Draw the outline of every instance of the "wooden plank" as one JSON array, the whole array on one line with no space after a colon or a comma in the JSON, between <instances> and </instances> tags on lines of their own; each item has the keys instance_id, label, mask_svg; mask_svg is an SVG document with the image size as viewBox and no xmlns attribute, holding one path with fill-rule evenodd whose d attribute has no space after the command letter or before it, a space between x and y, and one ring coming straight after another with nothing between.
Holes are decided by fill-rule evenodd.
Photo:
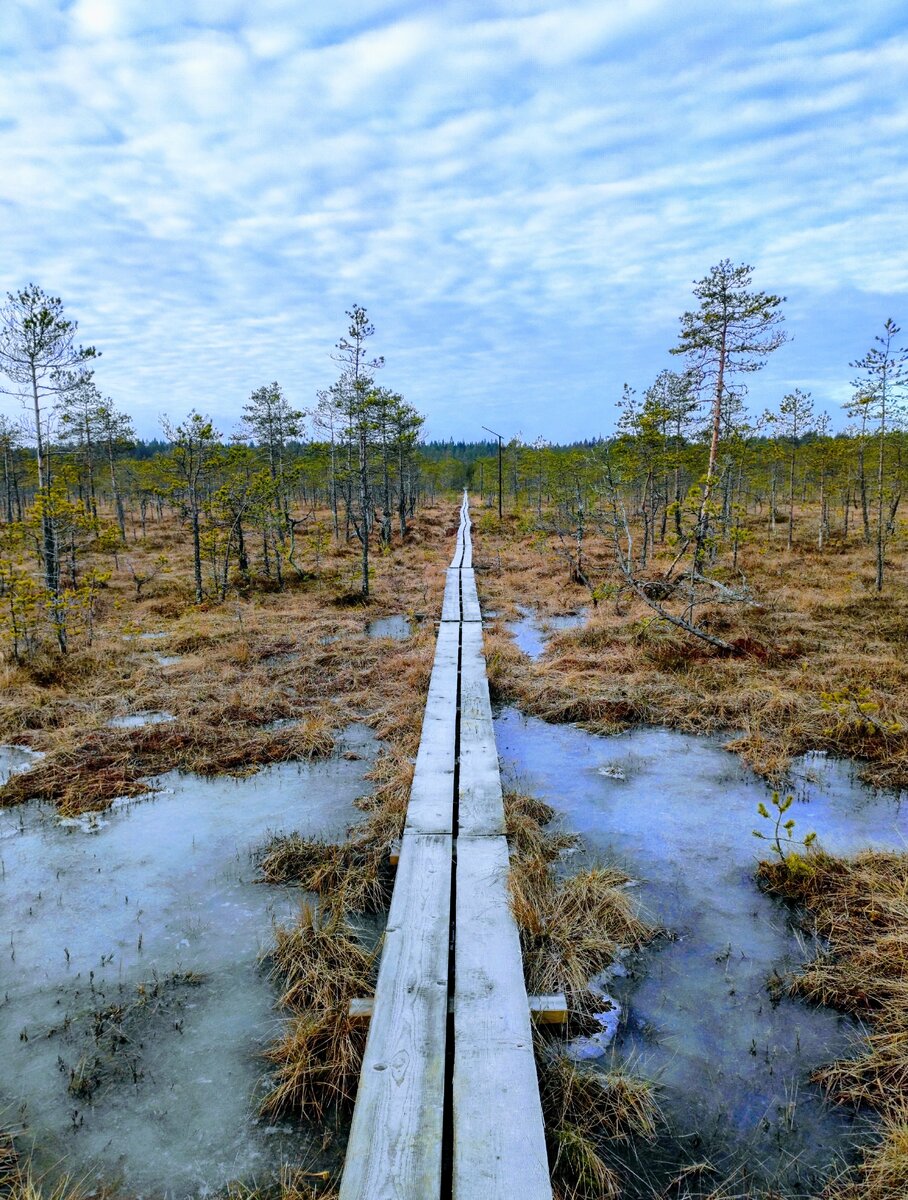
<instances>
[{"instance_id":1,"label":"wooden plank","mask_svg":"<svg viewBox=\"0 0 908 1200\"><path fill-rule=\"evenodd\" d=\"M482 630L478 624L466 624L462 627L459 801L459 832L467 836L500 835L506 832L499 766L482 644Z\"/></svg>"},{"instance_id":2,"label":"wooden plank","mask_svg":"<svg viewBox=\"0 0 908 1200\"><path fill-rule=\"evenodd\" d=\"M442 623L457 622L461 621L461 605L460 592L461 586L460 571L453 567L446 570L446 584L444 594L441 619Z\"/></svg>"},{"instance_id":3,"label":"wooden plank","mask_svg":"<svg viewBox=\"0 0 908 1200\"><path fill-rule=\"evenodd\" d=\"M452 846L450 836L406 833L385 936L373 1010L340 1189L340 1200L422 1200L440 1195L448 968Z\"/></svg>"},{"instance_id":4,"label":"wooden plank","mask_svg":"<svg viewBox=\"0 0 908 1200\"><path fill-rule=\"evenodd\" d=\"M562 993L553 995L528 997L528 1004L531 1016L538 1024L562 1024L568 1021L568 1008L566 996Z\"/></svg>"},{"instance_id":5,"label":"wooden plank","mask_svg":"<svg viewBox=\"0 0 908 1200\"><path fill-rule=\"evenodd\" d=\"M528 996L528 1005L531 1018L541 1024L561 1024L566 1022L568 1018L567 998L564 994L542 996ZM348 1014L351 1020L361 1021L370 1020L374 1009L374 997L360 997L349 1000ZM451 1014L454 1010L453 1001L449 1000L448 1010Z\"/></svg>"},{"instance_id":6,"label":"wooden plank","mask_svg":"<svg viewBox=\"0 0 908 1200\"><path fill-rule=\"evenodd\" d=\"M453 833L454 757L457 716L457 676L459 649L459 624L442 624L439 629L435 657L423 719L420 744L418 749L405 826L417 833Z\"/></svg>"},{"instance_id":7,"label":"wooden plank","mask_svg":"<svg viewBox=\"0 0 908 1200\"><path fill-rule=\"evenodd\" d=\"M481 622L481 611L475 583L475 572L471 569L465 569L460 572L462 578L461 597L461 604L462 620L466 622Z\"/></svg>"},{"instance_id":8,"label":"wooden plank","mask_svg":"<svg viewBox=\"0 0 908 1200\"><path fill-rule=\"evenodd\" d=\"M460 636L461 684L461 718L468 720L486 720L491 727L492 715L484 652L483 630L473 622L465 623Z\"/></svg>"},{"instance_id":9,"label":"wooden plank","mask_svg":"<svg viewBox=\"0 0 908 1200\"><path fill-rule=\"evenodd\" d=\"M462 569L472 569L472 524L469 512L469 497L465 490L462 511L461 527L463 542L463 551L459 565Z\"/></svg>"},{"instance_id":10,"label":"wooden plank","mask_svg":"<svg viewBox=\"0 0 908 1200\"><path fill-rule=\"evenodd\" d=\"M458 837L457 874L453 1105L454 1152L452 1194L455 1200L552 1200L529 1012L518 935L510 909L507 890L508 850L504 837Z\"/></svg>"}]
</instances>

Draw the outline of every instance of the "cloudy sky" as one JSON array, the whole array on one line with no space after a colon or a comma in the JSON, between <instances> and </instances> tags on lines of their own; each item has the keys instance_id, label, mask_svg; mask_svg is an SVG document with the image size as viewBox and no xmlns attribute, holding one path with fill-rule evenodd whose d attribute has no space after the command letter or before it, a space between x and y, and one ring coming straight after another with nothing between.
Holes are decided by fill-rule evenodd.
<instances>
[{"instance_id":1,"label":"cloudy sky","mask_svg":"<svg viewBox=\"0 0 908 1200\"><path fill-rule=\"evenodd\" d=\"M376 326L374 349L388 360L382 379L425 413L430 436L474 439L484 423L509 435L557 440L609 432L623 382L642 390L665 365L694 282L722 257L754 265L756 287L785 295L790 342L750 385L757 411L799 385L832 411L850 394L848 361L864 352L888 315L908 325L908 15L903 0L579 0L559 5L538 0L440 0L435 4L385 0L3 0L0 4L0 287L4 292L32 280L63 299L83 338L103 351L97 381L151 435L162 412L179 418L194 406L230 429L251 389L275 378L302 408L337 374L330 354L352 303L365 304Z\"/></svg>"}]
</instances>

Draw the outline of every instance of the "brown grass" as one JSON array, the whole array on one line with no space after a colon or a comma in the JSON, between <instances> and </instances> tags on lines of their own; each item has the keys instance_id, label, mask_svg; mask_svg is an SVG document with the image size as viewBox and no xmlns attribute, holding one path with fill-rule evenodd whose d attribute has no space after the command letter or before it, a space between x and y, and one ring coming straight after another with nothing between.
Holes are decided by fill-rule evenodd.
<instances>
[{"instance_id":1,"label":"brown grass","mask_svg":"<svg viewBox=\"0 0 908 1200\"><path fill-rule=\"evenodd\" d=\"M653 613L639 600L603 600L593 612L585 628L561 631L553 637L542 660L535 664L520 653L500 625L489 641L490 680L496 697L549 721L577 721L596 732L611 732L639 722L661 724L689 732L732 732L731 747L756 771L778 783L794 755L813 748L862 759L864 776L877 786L908 787L908 563L901 544L893 542L886 586L882 596L872 590L871 551L859 540L834 544L820 555L812 544L811 512L799 516L795 549L789 553L755 521L738 561L759 605L740 609L716 606L700 611L707 627L738 647L734 655L719 653L676 630L651 620ZM474 540L477 583L483 605L513 620L518 603L536 608L543 616L591 605L588 590L570 581L555 538L538 534L525 514L506 514L504 524L480 515ZM587 543L589 571L596 584L616 584L610 543L596 534ZM646 574L656 578L675 553L669 544L658 546ZM737 578L721 556L716 573L733 584Z\"/></svg>"},{"instance_id":2,"label":"brown grass","mask_svg":"<svg viewBox=\"0 0 908 1200\"><path fill-rule=\"evenodd\" d=\"M543 1046L539 1050L540 1085L549 1149L551 1176L559 1196L573 1200L618 1200L622 1194L621 1176L608 1162L603 1153L605 1144L646 1142L654 1137L660 1117L651 1085L617 1069L606 1072L581 1068Z\"/></svg>"},{"instance_id":3,"label":"brown grass","mask_svg":"<svg viewBox=\"0 0 908 1200\"><path fill-rule=\"evenodd\" d=\"M588 1021L594 1002L589 981L624 949L642 944L655 933L640 920L624 888L628 877L607 867L594 867L560 879L556 867L563 852L579 845L575 836L545 830L556 810L539 799L511 790L504 797L506 831L509 843L511 904L520 935L528 994L567 993L570 1013L568 1028L556 1034L537 1032L535 1047L552 1179L556 1200L618 1200L622 1193L621 1175L603 1155L610 1143L647 1140L654 1135L658 1114L651 1085L617 1069L606 1073L577 1067L564 1054L565 1038Z\"/></svg>"},{"instance_id":4,"label":"brown grass","mask_svg":"<svg viewBox=\"0 0 908 1200\"><path fill-rule=\"evenodd\" d=\"M589 980L614 960L619 950L641 946L657 933L638 917L636 907L625 888L630 879L620 871L609 867L590 867L561 879L553 868L564 852L580 845L578 836L545 830L555 811L541 800L510 790L504 796L506 832L509 840L511 905L521 938L526 985L529 994L549 994L565 991L579 1004L587 991Z\"/></svg>"},{"instance_id":5,"label":"brown grass","mask_svg":"<svg viewBox=\"0 0 908 1200\"><path fill-rule=\"evenodd\" d=\"M291 1112L312 1120L322 1120L328 1112L353 1104L369 1025L349 1018L350 1000L373 993L377 954L364 951L338 910L323 913L305 904L294 927L277 929L271 954L272 974L283 989L279 1004L293 1013L276 1043L266 1052L266 1060L275 1067L269 1078L270 1087L262 1103L262 1110L268 1117Z\"/></svg>"},{"instance_id":6,"label":"brown grass","mask_svg":"<svg viewBox=\"0 0 908 1200\"><path fill-rule=\"evenodd\" d=\"M154 557L163 543L173 564L138 602L124 571L115 574L104 597L94 647L77 646L67 658L44 654L28 665L0 664L0 738L46 752L47 758L0 789L0 804L17 804L36 796L47 799L68 815L103 809L116 797L141 793L145 778L176 768L207 774L244 773L268 763L321 756L331 751L331 731L355 720L365 720L399 757L415 755L434 644L434 624L426 617L439 611L448 551L444 531L449 505L420 512L407 543L376 557L370 604L347 609L332 603L348 588L348 571L356 556L352 546L335 547L325 558L321 575L305 581L289 580L285 591L248 589L221 605L190 603L189 545L173 521L150 531L147 545L130 546L130 558ZM398 612L415 620L413 636L406 641L367 638L365 621ZM111 717L144 710L172 712L175 722L130 729L107 728ZM179 663L161 667L154 653L183 656ZM161 641L140 641L138 631L166 633ZM298 724L271 731L266 725L281 718Z\"/></svg>"},{"instance_id":7,"label":"brown grass","mask_svg":"<svg viewBox=\"0 0 908 1200\"><path fill-rule=\"evenodd\" d=\"M282 1168L277 1186L269 1186L263 1187L238 1183L228 1185L225 1194L225 1200L337 1200L338 1194L330 1179L330 1173L325 1171L310 1171L302 1167L295 1167L285 1164Z\"/></svg>"},{"instance_id":8,"label":"brown grass","mask_svg":"<svg viewBox=\"0 0 908 1200\"><path fill-rule=\"evenodd\" d=\"M549 994L565 991L581 1005L591 978L614 960L619 950L642 945L656 933L639 918L636 907L626 890L628 876L610 867L591 867L560 879L553 868L564 850L576 847L580 840L572 835L544 830L554 811L541 801L513 791L505 794L505 818L511 858L509 881L512 909L520 934L527 990L531 994Z\"/></svg>"},{"instance_id":9,"label":"brown grass","mask_svg":"<svg viewBox=\"0 0 908 1200\"><path fill-rule=\"evenodd\" d=\"M293 1114L312 1120L322 1120L330 1110L353 1106L368 1028L364 1022L352 1020L343 1012L333 1010L328 1012L308 1012L290 1018L279 1040L267 1050L265 1058L274 1068L269 1078L270 1088L261 1105L262 1114L270 1117Z\"/></svg>"},{"instance_id":10,"label":"brown grass","mask_svg":"<svg viewBox=\"0 0 908 1200\"><path fill-rule=\"evenodd\" d=\"M368 813L364 820L350 829L347 840L340 844L307 838L297 833L276 837L267 846L260 861L264 880L273 883L293 883L319 895L323 904L340 913L380 911L389 904L393 880L388 853L393 843L402 836L412 774L412 763L392 750L382 753L367 776L376 785L371 795L361 798L357 804Z\"/></svg>"},{"instance_id":11,"label":"brown grass","mask_svg":"<svg viewBox=\"0 0 908 1200\"><path fill-rule=\"evenodd\" d=\"M850 1177L829 1187L828 1200L903 1200L908 1193L908 920L908 856L868 852L846 861L817 851L804 856L791 856L783 862L761 863L760 876L763 886L804 906L815 922L818 933L828 942L828 949L791 981L792 992L819 1003L830 1004L859 1015L872 1029L865 1052L855 1058L842 1060L820 1069L815 1076L836 1102L871 1105L882 1118L883 1139L866 1151L862 1164Z\"/></svg>"},{"instance_id":12,"label":"brown grass","mask_svg":"<svg viewBox=\"0 0 908 1200\"><path fill-rule=\"evenodd\" d=\"M371 994L378 955L367 951L360 945L346 921L334 910L323 913L312 905L304 904L297 922L291 927L277 927L275 934L275 944L269 955L273 975L284 989L279 1002L281 1006L300 1012L311 1008L322 1010L347 1007L351 999Z\"/></svg>"}]
</instances>

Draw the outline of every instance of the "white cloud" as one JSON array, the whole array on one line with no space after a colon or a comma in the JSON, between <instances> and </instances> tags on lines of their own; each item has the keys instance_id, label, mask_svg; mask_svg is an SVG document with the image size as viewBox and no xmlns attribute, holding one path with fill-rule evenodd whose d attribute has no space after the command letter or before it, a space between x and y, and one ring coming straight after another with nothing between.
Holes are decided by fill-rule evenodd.
<instances>
[{"instance_id":1,"label":"white cloud","mask_svg":"<svg viewBox=\"0 0 908 1200\"><path fill-rule=\"evenodd\" d=\"M54 13L32 3L2 15L17 51L0 72L0 114L5 170L0 177L0 214L6 287L34 278L62 296L105 354L98 372L121 401L147 414L197 405L230 417L261 378L280 378L301 404L332 377L330 350L353 300L369 304L393 381L426 409L435 432L456 433L492 397L506 423L519 408L525 434L582 434L590 396L617 395L624 376L642 387L662 364L693 281L725 254L756 264L761 286L792 294L792 323L822 322L830 304L904 303L908 287L908 222L903 203L908 173L908 40L880 3L866 20L851 6L712 4L545 3L358 4L355 22L336 5L275 0L183 0L152 6L141 0L80 0ZM834 379L829 363L802 360L795 344L781 353L797 377Z\"/></svg>"}]
</instances>

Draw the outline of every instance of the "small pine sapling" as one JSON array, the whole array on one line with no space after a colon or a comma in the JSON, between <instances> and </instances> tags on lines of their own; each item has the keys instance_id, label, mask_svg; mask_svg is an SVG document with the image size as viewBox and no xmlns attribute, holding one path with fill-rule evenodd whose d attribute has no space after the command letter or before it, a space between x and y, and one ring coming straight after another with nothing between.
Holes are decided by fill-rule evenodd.
<instances>
[{"instance_id":1,"label":"small pine sapling","mask_svg":"<svg viewBox=\"0 0 908 1200\"><path fill-rule=\"evenodd\" d=\"M774 812L770 812L766 805L761 801L757 807L758 815L769 821L775 821L774 829L770 835L759 830L753 830L753 835L759 839L769 841L783 863L788 859L789 851L784 847L808 849L816 840L816 832L810 832L802 839L794 837L795 822L793 818L783 819L793 803L794 798L791 794L781 797L779 791L773 791L771 803Z\"/></svg>"}]
</instances>

